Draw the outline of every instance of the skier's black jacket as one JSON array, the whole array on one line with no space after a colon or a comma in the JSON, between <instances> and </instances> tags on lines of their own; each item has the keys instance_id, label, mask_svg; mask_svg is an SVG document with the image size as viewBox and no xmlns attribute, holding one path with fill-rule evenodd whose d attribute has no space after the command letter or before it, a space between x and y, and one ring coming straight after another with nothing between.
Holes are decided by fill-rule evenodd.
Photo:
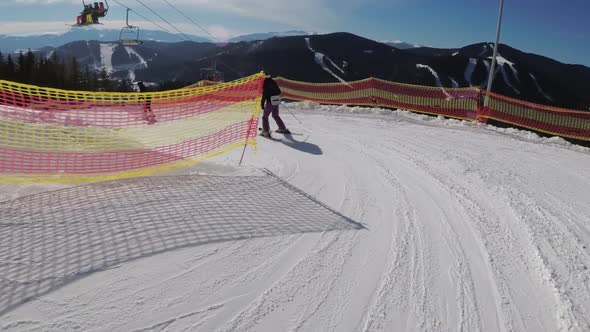
<instances>
[{"instance_id":1,"label":"skier's black jacket","mask_svg":"<svg viewBox=\"0 0 590 332\"><path fill-rule=\"evenodd\" d=\"M265 78L264 82L263 83L263 89L261 105L263 109L264 108L266 102L271 103L271 96L281 95L281 91L276 81L271 78Z\"/></svg>"}]
</instances>

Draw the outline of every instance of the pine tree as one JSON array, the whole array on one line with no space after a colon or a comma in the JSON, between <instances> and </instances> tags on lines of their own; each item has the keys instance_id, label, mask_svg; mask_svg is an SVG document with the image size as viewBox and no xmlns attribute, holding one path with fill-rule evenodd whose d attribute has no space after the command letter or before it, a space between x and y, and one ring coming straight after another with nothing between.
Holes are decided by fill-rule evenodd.
<instances>
[{"instance_id":1,"label":"pine tree","mask_svg":"<svg viewBox=\"0 0 590 332\"><path fill-rule=\"evenodd\" d=\"M71 87L76 90L79 90L80 88L81 79L80 68L79 64L76 58L72 56L72 58L69 70L69 76L71 84Z\"/></svg>"},{"instance_id":2,"label":"pine tree","mask_svg":"<svg viewBox=\"0 0 590 332\"><path fill-rule=\"evenodd\" d=\"M34 83L33 80L33 75L35 64L35 57L30 48L24 57L22 73L23 77L23 82L26 83Z\"/></svg>"},{"instance_id":3,"label":"pine tree","mask_svg":"<svg viewBox=\"0 0 590 332\"><path fill-rule=\"evenodd\" d=\"M4 61L4 56L2 52L0 52L0 79L6 79L5 68L6 65Z\"/></svg>"},{"instance_id":4,"label":"pine tree","mask_svg":"<svg viewBox=\"0 0 590 332\"><path fill-rule=\"evenodd\" d=\"M67 75L67 67L64 61L60 60L55 66L57 81L57 87L63 89L69 89L70 87L69 80L68 82Z\"/></svg>"},{"instance_id":5,"label":"pine tree","mask_svg":"<svg viewBox=\"0 0 590 332\"><path fill-rule=\"evenodd\" d=\"M19 54L17 61L18 68L16 70L16 81L21 83L24 82L25 78L25 57L22 51Z\"/></svg>"},{"instance_id":6,"label":"pine tree","mask_svg":"<svg viewBox=\"0 0 590 332\"><path fill-rule=\"evenodd\" d=\"M89 89L89 85L90 71L88 66L85 66L84 70L81 70L80 75L80 90L85 91L91 91L91 89Z\"/></svg>"},{"instance_id":7,"label":"pine tree","mask_svg":"<svg viewBox=\"0 0 590 332\"><path fill-rule=\"evenodd\" d=\"M35 78L34 77L35 83L36 85L45 86L49 86L48 82L49 78L48 65L48 60L43 58L40 58L33 75Z\"/></svg>"},{"instance_id":8,"label":"pine tree","mask_svg":"<svg viewBox=\"0 0 590 332\"><path fill-rule=\"evenodd\" d=\"M5 68L6 79L9 80L15 80L16 76L16 69L12 57L10 53L7 57L7 62Z\"/></svg>"},{"instance_id":9,"label":"pine tree","mask_svg":"<svg viewBox=\"0 0 590 332\"><path fill-rule=\"evenodd\" d=\"M91 71L87 65L83 74L85 83L82 87L83 90L90 91L97 91L98 87L98 76L96 72L97 71L92 70Z\"/></svg>"},{"instance_id":10,"label":"pine tree","mask_svg":"<svg viewBox=\"0 0 590 332\"><path fill-rule=\"evenodd\" d=\"M105 69L107 68L102 68L99 74L98 80L99 82L99 90L104 91L112 91L112 86L111 77L110 73Z\"/></svg>"},{"instance_id":11,"label":"pine tree","mask_svg":"<svg viewBox=\"0 0 590 332\"><path fill-rule=\"evenodd\" d=\"M47 85L53 87L58 87L58 69L59 59L56 52L53 52L51 56L46 62L47 77L46 82L47 80Z\"/></svg>"}]
</instances>

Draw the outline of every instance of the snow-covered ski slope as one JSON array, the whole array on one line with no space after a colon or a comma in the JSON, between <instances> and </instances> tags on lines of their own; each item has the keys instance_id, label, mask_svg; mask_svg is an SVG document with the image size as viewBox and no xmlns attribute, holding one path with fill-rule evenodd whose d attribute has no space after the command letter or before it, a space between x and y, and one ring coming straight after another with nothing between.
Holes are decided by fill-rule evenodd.
<instances>
[{"instance_id":1,"label":"snow-covered ski slope","mask_svg":"<svg viewBox=\"0 0 590 332\"><path fill-rule=\"evenodd\" d=\"M589 331L590 323L590 151L558 139L541 138L530 133L400 112L299 103L288 106L305 125L305 129L285 110L282 115L292 131L305 134L280 141L259 140L259 153L247 152L242 168L236 166L240 150L180 171L221 175L254 174L263 167L362 225L367 229L350 229L229 241L184 248L122 263L105 270L83 274L74 281L23 304L0 317L0 330L19 331L449 331ZM62 187L3 185L2 200Z\"/></svg>"}]
</instances>

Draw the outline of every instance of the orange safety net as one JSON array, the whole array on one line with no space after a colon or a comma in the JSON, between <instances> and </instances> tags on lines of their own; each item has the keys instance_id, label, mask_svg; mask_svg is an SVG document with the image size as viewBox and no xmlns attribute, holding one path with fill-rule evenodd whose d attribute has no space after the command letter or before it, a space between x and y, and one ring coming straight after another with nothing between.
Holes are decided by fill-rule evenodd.
<instances>
[{"instance_id":1,"label":"orange safety net","mask_svg":"<svg viewBox=\"0 0 590 332\"><path fill-rule=\"evenodd\" d=\"M490 104L488 108L483 107L484 90L477 88L448 88L421 86L397 83L374 78L344 83L309 83L280 78L276 78L277 82L283 92L283 98L302 101L306 100L326 104L371 106L376 107L398 108L426 114L437 115L471 121L479 121L484 122L491 119L507 124L521 127L553 135L582 140L590 141L590 112L580 111L546 106L527 102L492 93L490 97Z\"/></svg>"},{"instance_id":2,"label":"orange safety net","mask_svg":"<svg viewBox=\"0 0 590 332\"><path fill-rule=\"evenodd\" d=\"M295 100L306 100L329 104L370 106L377 107L400 108L428 114L440 115L469 120L475 119L478 108L478 102L480 95L478 88L468 88L452 89L413 85L391 82L375 78L370 78L363 80L344 83L309 83L290 80L283 78L275 79L283 92L283 97Z\"/></svg>"},{"instance_id":3,"label":"orange safety net","mask_svg":"<svg viewBox=\"0 0 590 332\"><path fill-rule=\"evenodd\" d=\"M202 87L186 88L162 92L138 93L122 93L67 91L21 84L0 80L0 182L61 182L96 181L147 175L188 165L244 145L255 145L263 76L257 74L232 82Z\"/></svg>"},{"instance_id":4,"label":"orange safety net","mask_svg":"<svg viewBox=\"0 0 590 332\"><path fill-rule=\"evenodd\" d=\"M482 108L479 115L482 121L489 119L495 120L504 123L530 129L540 132L574 139L590 141L590 112L586 111L579 111L536 104L507 97L494 93L490 93L489 108ZM481 92L485 94L486 90Z\"/></svg>"}]
</instances>

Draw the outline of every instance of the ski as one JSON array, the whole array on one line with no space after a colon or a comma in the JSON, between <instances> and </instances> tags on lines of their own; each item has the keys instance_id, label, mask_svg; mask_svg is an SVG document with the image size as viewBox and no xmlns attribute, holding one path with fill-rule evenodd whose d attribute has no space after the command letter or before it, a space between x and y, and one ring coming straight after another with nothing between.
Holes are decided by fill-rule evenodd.
<instances>
[{"instance_id":1,"label":"ski","mask_svg":"<svg viewBox=\"0 0 590 332\"><path fill-rule=\"evenodd\" d=\"M272 131L275 133L285 135L299 136L303 136L305 134L300 133L296 133L292 132L288 134L284 133L276 132L278 131ZM262 128L258 128L259 131L262 131Z\"/></svg>"},{"instance_id":2,"label":"ski","mask_svg":"<svg viewBox=\"0 0 590 332\"><path fill-rule=\"evenodd\" d=\"M295 132L287 133L282 133L276 132L274 133L281 134L287 136L303 136L303 134L301 133L293 133Z\"/></svg>"},{"instance_id":3,"label":"ski","mask_svg":"<svg viewBox=\"0 0 590 332\"><path fill-rule=\"evenodd\" d=\"M264 136L258 135L258 136L272 141L276 141L281 142L282 140L278 138Z\"/></svg>"}]
</instances>

